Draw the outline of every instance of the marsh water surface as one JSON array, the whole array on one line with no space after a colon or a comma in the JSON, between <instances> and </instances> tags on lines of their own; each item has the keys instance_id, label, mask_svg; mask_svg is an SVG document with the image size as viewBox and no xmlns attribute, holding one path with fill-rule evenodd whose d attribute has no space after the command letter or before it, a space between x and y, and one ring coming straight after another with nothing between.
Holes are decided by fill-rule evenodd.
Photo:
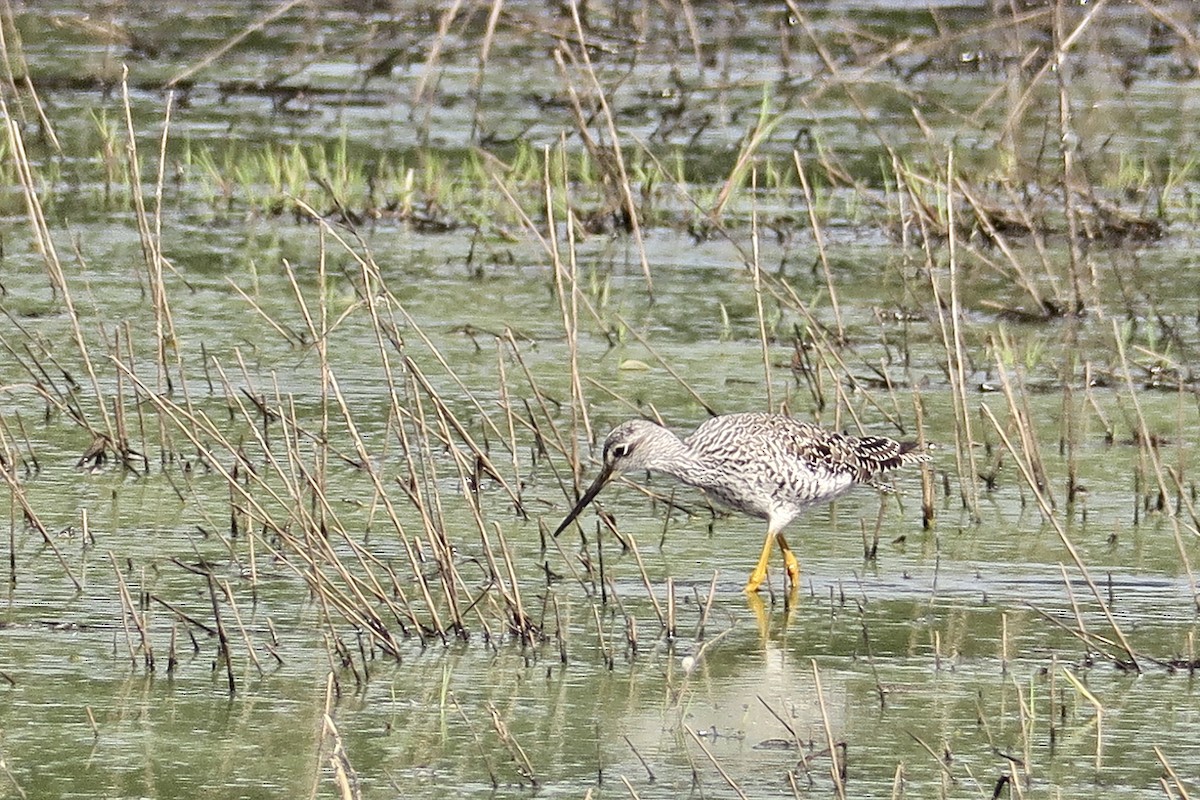
<instances>
[{"instance_id":1,"label":"marsh water surface","mask_svg":"<svg viewBox=\"0 0 1200 800\"><path fill-rule=\"evenodd\" d=\"M573 17L565 4L224 3L143 5L59 1L16 4L5 22L10 77L0 232L0 406L9 582L0 630L0 791L10 796L725 797L1179 797L1200 791L1195 485L1200 289L1195 273L1195 121L1199 97L1190 5L994 9L987 3L614 4ZM597 470L598 444L618 421L643 413L685 433L711 413L768 408L836 427L928 442L932 465L896 476L894 493L859 492L797 520L787 532L804 566L801 591L787 596L778 559L760 599L741 593L765 529L661 478L619 481L557 542L547 537Z\"/></svg>"}]
</instances>

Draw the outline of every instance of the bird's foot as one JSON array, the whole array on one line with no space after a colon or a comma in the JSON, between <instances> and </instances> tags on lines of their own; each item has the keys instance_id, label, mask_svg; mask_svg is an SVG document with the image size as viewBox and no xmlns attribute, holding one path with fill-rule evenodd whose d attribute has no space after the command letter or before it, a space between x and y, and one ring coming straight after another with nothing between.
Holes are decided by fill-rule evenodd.
<instances>
[{"instance_id":1,"label":"bird's foot","mask_svg":"<svg viewBox=\"0 0 1200 800\"><path fill-rule=\"evenodd\" d=\"M743 591L748 595L752 595L758 592L766 577L766 569L754 569Z\"/></svg>"},{"instance_id":2,"label":"bird's foot","mask_svg":"<svg viewBox=\"0 0 1200 800\"><path fill-rule=\"evenodd\" d=\"M798 561L791 551L787 549L784 553L785 563L789 586L792 591L800 586L801 569Z\"/></svg>"}]
</instances>

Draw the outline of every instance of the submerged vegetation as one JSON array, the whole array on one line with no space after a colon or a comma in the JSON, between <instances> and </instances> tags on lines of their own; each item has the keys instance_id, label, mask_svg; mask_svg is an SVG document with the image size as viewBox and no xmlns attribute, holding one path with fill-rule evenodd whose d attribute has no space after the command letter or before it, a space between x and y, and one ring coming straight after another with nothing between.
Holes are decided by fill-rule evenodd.
<instances>
[{"instance_id":1,"label":"submerged vegetation","mask_svg":"<svg viewBox=\"0 0 1200 800\"><path fill-rule=\"evenodd\" d=\"M1200 430L1200 285L1190 277L1196 228L1196 11L1189 3L961 3L904 11L863 4L571 3L220 4L187 13L66 1L2 7L5 136L0 141L0 471L9 509L7 630L4 778L15 795L74 793L79 742L46 735L66 728L88 739L96 794L224 794L255 780L263 794L442 796L551 789L574 796L1077 796L1102 791L1180 799L1195 793L1197 584L1196 430ZM806 590L788 595L772 573L765 602L738 592L763 531L662 480L613 491L581 535L549 535L594 473L594 446L617 420L640 414L686 429L710 413L770 408L849 430L918 439L935 460L898 492L852 499L793 524ZM220 734L214 754L191 754L194 729ZM187 775L168 785L148 778L166 763ZM242 715L213 721L209 709L226 698Z\"/></svg>"}]
</instances>

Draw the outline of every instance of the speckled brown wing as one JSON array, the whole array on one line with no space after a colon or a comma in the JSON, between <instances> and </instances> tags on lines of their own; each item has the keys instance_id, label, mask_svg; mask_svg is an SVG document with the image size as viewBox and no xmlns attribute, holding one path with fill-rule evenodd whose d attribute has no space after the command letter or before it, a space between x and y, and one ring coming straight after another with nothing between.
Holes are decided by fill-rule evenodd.
<instances>
[{"instance_id":1,"label":"speckled brown wing","mask_svg":"<svg viewBox=\"0 0 1200 800\"><path fill-rule=\"evenodd\" d=\"M904 443L882 436L858 437L827 430L806 422L777 416L763 417L762 423L777 429L777 434L789 452L815 474L850 477L852 482L868 484L881 474L907 464L927 460L927 456L918 451L916 443Z\"/></svg>"}]
</instances>

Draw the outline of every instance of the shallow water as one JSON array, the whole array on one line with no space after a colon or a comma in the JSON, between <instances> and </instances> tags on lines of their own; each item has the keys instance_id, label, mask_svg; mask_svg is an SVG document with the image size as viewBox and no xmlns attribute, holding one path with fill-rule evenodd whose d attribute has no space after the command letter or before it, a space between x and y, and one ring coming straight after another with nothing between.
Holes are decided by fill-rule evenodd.
<instances>
[{"instance_id":1,"label":"shallow water","mask_svg":"<svg viewBox=\"0 0 1200 800\"><path fill-rule=\"evenodd\" d=\"M640 410L684 432L707 413L778 407L847 430L915 436L914 397L932 445L934 526L924 529L915 471L896 477L896 493L850 495L787 529L804 569L801 591L785 598L775 561L763 604L742 594L764 527L752 519L715 513L699 495L655 477L651 502L628 482L609 487L601 501L629 549L601 530L592 510L577 531L542 545L570 505L571 464L554 439L582 448L583 480L597 468L582 427L572 427L570 351L554 273L536 238L508 221L434 231L385 217L359 226L357 245L342 226L268 212L255 198L266 191L188 160L203 149L345 145L366 160L412 159L420 144L449 160L472 145L474 59L486 14L452 28L430 103L412 101L439 10L404 6L372 11L299 7L198 77L173 111L161 252L169 259L160 370L151 276L125 186L98 183L99 116L122 129L120 98L95 89L130 64L131 96L143 158L153 166L165 96L156 88L253 20L264 9L211 4L187 23L133 9L63 3L19 8L16 15L34 83L67 150L60 158L23 123L88 358L80 350L62 287L54 289L16 192L6 195L0 360L12 579L0 630L0 744L6 793L29 796L339 796L336 764L367 797L1162 796L1163 758L1192 792L1199 730L1191 468L1198 428L1193 365L1200 335L1189 216L1175 205L1168 235L1157 242L1086 247L1087 296L1097 302L1082 316L1030 320L1030 295L996 259L963 264L960 297L972 437L979 472L993 479L974 515L962 509L953 400L933 283L947 290L945 255L929 270L918 244L896 242L863 207L896 200L880 177L880 129L914 159L929 145L912 134L911 107L855 70L875 129L847 109L844 94L803 92L818 58L794 40L791 66L780 55L775 11L693 4L713 61L700 68L689 57L684 21L652 19L646 30L665 37L618 96L623 129L662 150L695 139L685 189L715 195L753 123L768 75L783 120L764 151L788 160L798 126L811 126L867 184L829 192L824 232L840 315L835 315L800 193L740 194L729 235L703 238L683 225L649 226L645 246L653 294L629 235L580 237L576 291L580 383L595 437ZM547 147L574 131L552 60L528 53L543 7L508 3L479 104L488 131ZM1110 79L1081 88L1078 127L1113 150L1144 142L1146 162L1167 159L1187 121L1161 107L1168 85L1185 111L1196 103L1171 51L1152 50L1138 66L1139 81L1119 92ZM866 30L925 38L941 26L979 25L983 12L972 3L915 14L893 4L837 4L813 14L816 29L843 58ZM963 113L1004 80L1002 68L948 61L944 42L908 83L935 131L957 131ZM1016 438L996 359L1020 380L1017 389L1055 498L1056 518L1087 574L1081 572L980 406ZM1061 236L1013 240L1012 251L1046 293L1060 296L1070 254ZM108 414L124 425L138 460L77 464ZM1131 10L1112 10L1090 65L1112 67L1100 44L1148 37ZM1137 445L1140 412L1178 484L1158 509L1151 451ZM685 65L689 97L677 130L662 132L672 65ZM348 587L388 624L389 645L336 604ZM440 591L437 547L451 545L462 627ZM508 629L511 575L539 637L524 642ZM309 90L283 101L261 88L231 85L297 69L288 80ZM1069 506L1068 457L1058 446L1071 407L1076 468L1086 493ZM762 318L747 258L751 215L767 224L760 245ZM972 169L1001 159L977 129L961 142ZM463 433L484 444L500 478L470 479L474 456ZM363 64L396 50L411 54L364 86ZM1023 147L1040 140L1054 121L1038 116L1021 128ZM608 26L605 72L620 72L622 42ZM1131 392L1114 347L1119 338L1132 365ZM388 615L411 606L421 626Z\"/></svg>"}]
</instances>

